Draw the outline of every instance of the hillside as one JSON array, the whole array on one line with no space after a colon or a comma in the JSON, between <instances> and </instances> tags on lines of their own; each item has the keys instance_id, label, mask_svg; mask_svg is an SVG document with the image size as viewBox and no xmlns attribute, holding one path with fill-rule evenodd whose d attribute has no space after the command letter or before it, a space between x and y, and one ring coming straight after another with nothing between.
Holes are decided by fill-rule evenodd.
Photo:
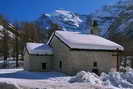
<instances>
[{"instance_id":1,"label":"hillside","mask_svg":"<svg viewBox=\"0 0 133 89\"><path fill-rule=\"evenodd\" d=\"M124 46L126 51L132 51L133 49L132 44L133 46L133 39L132 41L133 33L133 1L131 2L127 2L127 5L125 2L123 5L124 9L122 10L121 11L118 15L119 16L115 19L114 20L109 28L109 30L107 34L106 34L108 38Z\"/></svg>"}]
</instances>

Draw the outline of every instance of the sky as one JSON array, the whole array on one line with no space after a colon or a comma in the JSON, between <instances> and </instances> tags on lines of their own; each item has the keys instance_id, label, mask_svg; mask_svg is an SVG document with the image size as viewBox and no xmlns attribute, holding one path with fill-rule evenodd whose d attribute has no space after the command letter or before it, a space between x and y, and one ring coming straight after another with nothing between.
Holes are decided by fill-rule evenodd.
<instances>
[{"instance_id":1,"label":"sky","mask_svg":"<svg viewBox=\"0 0 133 89\"><path fill-rule=\"evenodd\" d=\"M88 14L99 8L100 8L105 5L107 4L111 4L116 2L118 0L0 0L0 14L3 14L8 19L11 21L31 21L37 19L41 14L46 13L52 13L57 9L61 9L68 10L81 14Z\"/></svg>"}]
</instances>

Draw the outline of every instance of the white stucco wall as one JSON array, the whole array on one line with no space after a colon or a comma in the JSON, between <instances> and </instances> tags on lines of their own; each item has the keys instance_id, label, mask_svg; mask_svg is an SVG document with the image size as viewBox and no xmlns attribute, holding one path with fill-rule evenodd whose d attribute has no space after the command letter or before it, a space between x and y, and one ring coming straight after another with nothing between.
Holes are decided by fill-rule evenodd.
<instances>
[{"instance_id":1,"label":"white stucco wall","mask_svg":"<svg viewBox=\"0 0 133 89\"><path fill-rule=\"evenodd\" d=\"M51 60L52 56L41 56L31 55L30 57L31 61L30 59L31 65L31 71L36 72L44 72L42 71L46 72L44 71L48 72L46 71L52 71L51 64ZM42 70L42 63L46 63L46 67L47 69L46 70Z\"/></svg>"},{"instance_id":2,"label":"white stucco wall","mask_svg":"<svg viewBox=\"0 0 133 89\"><path fill-rule=\"evenodd\" d=\"M27 50L24 55L24 69L28 71L38 72L47 71L51 71L52 70L51 63L52 55L47 56L49 55L46 56L44 55L45 56L35 55L28 54ZM42 68L42 63L46 63L46 68L48 69L44 70Z\"/></svg>"},{"instance_id":3,"label":"white stucco wall","mask_svg":"<svg viewBox=\"0 0 133 89\"><path fill-rule=\"evenodd\" d=\"M24 70L25 70L29 71L31 67L30 66L30 57L27 51L25 51L24 58Z\"/></svg>"}]
</instances>

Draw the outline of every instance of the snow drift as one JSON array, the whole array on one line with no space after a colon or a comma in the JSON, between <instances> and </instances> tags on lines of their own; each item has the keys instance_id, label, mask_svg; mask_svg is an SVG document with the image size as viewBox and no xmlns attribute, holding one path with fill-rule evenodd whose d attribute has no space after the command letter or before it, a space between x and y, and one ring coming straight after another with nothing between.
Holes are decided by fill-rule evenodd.
<instances>
[{"instance_id":1,"label":"snow drift","mask_svg":"<svg viewBox=\"0 0 133 89\"><path fill-rule=\"evenodd\" d=\"M1 82L0 80L0 89L20 89L16 84L9 82Z\"/></svg>"},{"instance_id":2,"label":"snow drift","mask_svg":"<svg viewBox=\"0 0 133 89\"><path fill-rule=\"evenodd\" d=\"M98 76L96 74L88 72L82 71L78 73L76 73L78 74L70 79L70 83L79 82L87 82L91 84L100 84L101 86L102 82Z\"/></svg>"},{"instance_id":3,"label":"snow drift","mask_svg":"<svg viewBox=\"0 0 133 89\"><path fill-rule=\"evenodd\" d=\"M99 76L96 75L96 74L88 72L82 71L78 73L77 74L77 75L71 78L69 82L72 83L80 82L81 84L81 82L84 83L88 83L92 85L96 85L96 84L100 86L103 86L111 88L116 88L114 89L119 88L131 88L129 89L133 88L133 72L132 70L124 73L122 72L110 72L108 73L109 74L103 73Z\"/></svg>"}]
</instances>

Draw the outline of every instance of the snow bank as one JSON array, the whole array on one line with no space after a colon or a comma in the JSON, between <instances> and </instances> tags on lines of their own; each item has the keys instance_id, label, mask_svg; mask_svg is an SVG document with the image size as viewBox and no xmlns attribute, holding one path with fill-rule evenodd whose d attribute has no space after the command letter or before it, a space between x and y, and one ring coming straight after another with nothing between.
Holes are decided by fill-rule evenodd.
<instances>
[{"instance_id":1,"label":"snow bank","mask_svg":"<svg viewBox=\"0 0 133 89\"><path fill-rule=\"evenodd\" d=\"M125 75L124 73L115 72L111 72L107 75L103 74L105 75L102 74L100 77L104 84L109 86L110 85L113 86L120 88L133 88L133 84L132 83L127 81L127 79L122 77L122 75L126 76ZM128 76L127 78L129 78ZM133 80L133 79L132 78L132 80ZM108 85L108 84L109 84L109 85Z\"/></svg>"},{"instance_id":2,"label":"snow bank","mask_svg":"<svg viewBox=\"0 0 133 89\"><path fill-rule=\"evenodd\" d=\"M110 72L109 74L103 73L99 76L96 75L96 74L88 72L82 71L78 73L77 74L77 75L71 78L69 82L72 83L79 83L77 82L84 83L88 83L92 85L95 85L104 86L108 88L118 89L121 88L133 88L133 71L125 72L126 73L116 72Z\"/></svg>"},{"instance_id":3,"label":"snow bank","mask_svg":"<svg viewBox=\"0 0 133 89\"><path fill-rule=\"evenodd\" d=\"M133 70L129 69L131 70L128 70L128 72L126 72L121 75L123 79L124 79L131 83L132 85L133 83Z\"/></svg>"},{"instance_id":4,"label":"snow bank","mask_svg":"<svg viewBox=\"0 0 133 89\"><path fill-rule=\"evenodd\" d=\"M72 83L77 82L87 82L93 85L98 84L100 84L101 86L102 82L98 76L96 74L88 72L82 71L78 73L77 74L77 75L72 78L71 78L70 82Z\"/></svg>"},{"instance_id":5,"label":"snow bank","mask_svg":"<svg viewBox=\"0 0 133 89\"><path fill-rule=\"evenodd\" d=\"M20 89L17 85L12 83L13 82L4 82L6 81L2 82L0 80L0 89Z\"/></svg>"},{"instance_id":6,"label":"snow bank","mask_svg":"<svg viewBox=\"0 0 133 89\"><path fill-rule=\"evenodd\" d=\"M11 68L9 69L13 68L16 68L16 61L14 60L9 60L11 59L7 60L6 64L7 63L6 69L7 68ZM5 68L4 65L4 60L0 60L0 69ZM23 67L23 61L19 60L18 63L19 63L19 67Z\"/></svg>"},{"instance_id":7,"label":"snow bank","mask_svg":"<svg viewBox=\"0 0 133 89\"><path fill-rule=\"evenodd\" d=\"M18 68L20 69L0 69L0 74L7 74L10 73L8 74L13 73L24 71L24 69L20 68L22 69ZM16 76L16 75L15 74L15 76ZM0 75L0 77L1 77L1 76Z\"/></svg>"}]
</instances>

